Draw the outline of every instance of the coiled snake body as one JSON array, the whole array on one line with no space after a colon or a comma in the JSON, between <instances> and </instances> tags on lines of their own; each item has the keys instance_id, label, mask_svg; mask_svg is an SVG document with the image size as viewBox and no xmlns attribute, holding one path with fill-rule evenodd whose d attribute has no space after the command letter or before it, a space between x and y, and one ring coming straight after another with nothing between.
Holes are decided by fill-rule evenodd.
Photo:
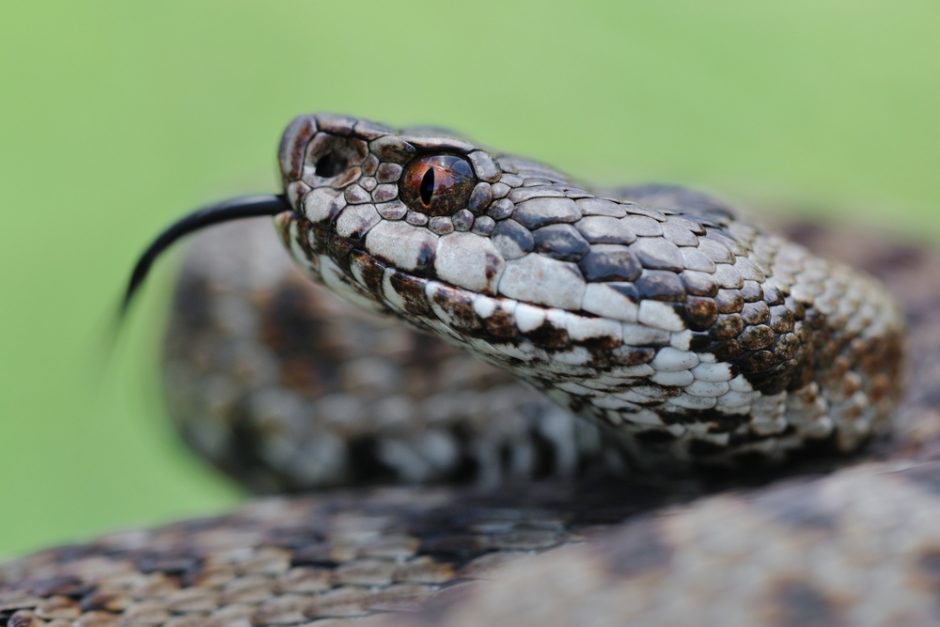
<instances>
[{"instance_id":1,"label":"coiled snake body","mask_svg":"<svg viewBox=\"0 0 940 627\"><path fill-rule=\"evenodd\" d=\"M76 620L89 624L295 624L352 617L409 623L679 624L928 624L940 617L940 499L937 469L938 417L930 384L938 369L937 292L928 289L936 258L877 239L863 247L829 232L803 229L795 234L888 278L906 306L913 343L912 385L900 408L903 315L878 282L844 264L822 260L800 245L754 228L713 199L677 187L647 186L593 193L546 166L489 151L441 131L396 132L368 122L335 116L303 116L287 127L279 151L287 206L277 209L276 230L304 271L345 299L385 317L377 319L346 311L285 268L256 229L225 227L200 243L184 270L168 342L165 374L175 420L190 444L259 492L292 491L376 482L470 481L469 487L371 488L253 502L228 516L103 537L89 544L50 550L0 567L0 616L17 625ZM785 471L820 472L873 438L879 459L834 472L767 483ZM398 330L390 316L446 341Z\"/></svg>"}]
</instances>

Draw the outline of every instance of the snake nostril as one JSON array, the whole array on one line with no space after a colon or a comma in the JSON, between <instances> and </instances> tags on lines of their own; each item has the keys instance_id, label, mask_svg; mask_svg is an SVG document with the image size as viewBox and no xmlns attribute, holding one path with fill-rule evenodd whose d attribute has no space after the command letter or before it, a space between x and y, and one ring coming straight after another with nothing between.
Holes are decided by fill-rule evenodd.
<instances>
[{"instance_id":1,"label":"snake nostril","mask_svg":"<svg viewBox=\"0 0 940 627\"><path fill-rule=\"evenodd\" d=\"M345 159L332 152L327 152L316 161L315 168L315 174L320 177L325 178L330 178L339 174L347 168L347 163Z\"/></svg>"}]
</instances>

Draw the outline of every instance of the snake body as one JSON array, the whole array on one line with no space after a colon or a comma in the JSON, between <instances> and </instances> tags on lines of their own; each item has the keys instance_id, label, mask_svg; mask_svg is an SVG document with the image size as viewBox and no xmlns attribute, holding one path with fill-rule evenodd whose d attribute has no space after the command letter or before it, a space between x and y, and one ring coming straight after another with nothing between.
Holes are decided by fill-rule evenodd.
<instances>
[{"instance_id":1,"label":"snake body","mask_svg":"<svg viewBox=\"0 0 940 627\"><path fill-rule=\"evenodd\" d=\"M355 488L312 496L258 500L226 516L106 536L85 545L55 548L0 566L0 616L9 624L302 624L356 617L409 624L677 624L929 624L940 621L939 491L940 423L934 382L940 373L939 293L929 288L938 258L876 237L862 243L829 231L795 229L797 239L886 278L906 308L912 345L911 384L900 405L902 314L877 281L840 263L821 260L797 244L747 225L719 202L679 188L647 186L594 194L547 167L485 150L441 131L397 133L378 125L336 116L304 116L286 130L279 156L291 210L277 217L278 232L302 267L332 291L384 317L359 317L297 278L254 228L220 230L199 244L185 267L167 342L166 375L172 413L190 444L259 492L290 491L363 482L471 480L469 487ZM887 430L893 417L894 435L870 448L877 460L825 475L836 458L824 455L798 469L815 473L768 483L794 466L779 465L805 452L846 453ZM734 466L731 474L682 471L690 465ZM396 330L391 317L445 340Z\"/></svg>"}]
</instances>

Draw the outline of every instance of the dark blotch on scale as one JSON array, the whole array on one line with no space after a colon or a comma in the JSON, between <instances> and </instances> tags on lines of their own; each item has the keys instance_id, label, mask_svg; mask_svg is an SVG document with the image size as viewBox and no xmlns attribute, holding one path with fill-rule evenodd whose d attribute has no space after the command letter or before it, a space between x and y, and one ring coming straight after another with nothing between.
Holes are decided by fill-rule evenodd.
<instances>
[{"instance_id":1,"label":"dark blotch on scale","mask_svg":"<svg viewBox=\"0 0 940 627\"><path fill-rule=\"evenodd\" d=\"M525 333L524 336L532 340L537 346L547 349L563 349L568 347L570 343L570 339L566 330L559 328L552 324L546 321L537 328Z\"/></svg>"},{"instance_id":2,"label":"dark blotch on scale","mask_svg":"<svg viewBox=\"0 0 940 627\"><path fill-rule=\"evenodd\" d=\"M709 330L718 320L718 313L717 306L713 299L691 296L686 301L684 311L684 318L691 330L700 332Z\"/></svg>"},{"instance_id":3,"label":"dark blotch on scale","mask_svg":"<svg viewBox=\"0 0 940 627\"><path fill-rule=\"evenodd\" d=\"M640 299L640 294L635 284L631 282L609 282L606 286L628 298L632 303L639 303Z\"/></svg>"},{"instance_id":4,"label":"dark blotch on scale","mask_svg":"<svg viewBox=\"0 0 940 627\"><path fill-rule=\"evenodd\" d=\"M730 289L719 289L716 298L716 302L719 312L723 314L736 314L740 312L744 305L744 300L739 290Z\"/></svg>"},{"instance_id":5,"label":"dark blotch on scale","mask_svg":"<svg viewBox=\"0 0 940 627\"><path fill-rule=\"evenodd\" d=\"M717 317L717 324L712 331L713 337L717 340L727 340L735 338L743 331L745 325L743 320L739 314L722 314ZM720 312L720 308L716 305L716 309Z\"/></svg>"},{"instance_id":6,"label":"dark blotch on scale","mask_svg":"<svg viewBox=\"0 0 940 627\"><path fill-rule=\"evenodd\" d=\"M381 298L382 294L382 284L385 267L368 253L361 250L353 250L350 255L350 266L358 269L358 273L362 278L365 285L368 290L377 297Z\"/></svg>"},{"instance_id":7,"label":"dark blotch on scale","mask_svg":"<svg viewBox=\"0 0 940 627\"><path fill-rule=\"evenodd\" d=\"M783 305L775 305L770 310L770 325L777 333L787 333L793 330L795 323L795 317L793 313Z\"/></svg>"},{"instance_id":8,"label":"dark blotch on scale","mask_svg":"<svg viewBox=\"0 0 940 627\"><path fill-rule=\"evenodd\" d=\"M646 270L636 282L636 286L643 298L661 301L682 302L687 296L683 285L678 275L670 271L652 270Z\"/></svg>"},{"instance_id":9,"label":"dark blotch on scale","mask_svg":"<svg viewBox=\"0 0 940 627\"><path fill-rule=\"evenodd\" d=\"M590 251L590 245L573 226L566 224L557 224L543 227L536 230L533 236L536 249L556 259L567 261L577 261Z\"/></svg>"},{"instance_id":10,"label":"dark blotch on scale","mask_svg":"<svg viewBox=\"0 0 940 627\"><path fill-rule=\"evenodd\" d=\"M471 193L468 203L468 209L476 214L483 212L490 204L492 200L492 186L486 182L481 182L474 187Z\"/></svg>"},{"instance_id":11,"label":"dark blotch on scale","mask_svg":"<svg viewBox=\"0 0 940 627\"><path fill-rule=\"evenodd\" d=\"M642 267L630 250L623 250L591 252L583 257L579 264L582 273L587 281L634 281L639 278L642 272Z\"/></svg>"},{"instance_id":12,"label":"dark blotch on scale","mask_svg":"<svg viewBox=\"0 0 940 627\"><path fill-rule=\"evenodd\" d=\"M515 319L511 313L504 309L497 309L495 312L483 320L484 330L495 338L508 339L516 338L519 333L517 325L515 323Z\"/></svg>"},{"instance_id":13,"label":"dark blotch on scale","mask_svg":"<svg viewBox=\"0 0 940 627\"><path fill-rule=\"evenodd\" d=\"M302 249L309 252L310 255L317 255L327 253L327 242L332 238L331 227L323 223L312 223L303 218L298 218L298 231L297 240ZM310 237L306 236L311 233Z\"/></svg>"},{"instance_id":14,"label":"dark blotch on scale","mask_svg":"<svg viewBox=\"0 0 940 627\"><path fill-rule=\"evenodd\" d=\"M530 231L514 220L503 220L495 226L493 233L493 238L505 238L512 242L518 249L520 253L527 253L532 251L535 245L534 237Z\"/></svg>"},{"instance_id":15,"label":"dark blotch on scale","mask_svg":"<svg viewBox=\"0 0 940 627\"><path fill-rule=\"evenodd\" d=\"M330 237L328 244L328 254L347 275L350 269L349 262L349 256L357 242L353 240L341 237Z\"/></svg>"},{"instance_id":16,"label":"dark blotch on scale","mask_svg":"<svg viewBox=\"0 0 940 627\"><path fill-rule=\"evenodd\" d=\"M755 326L749 326L741 335L739 339L741 346L747 350L752 351L763 349L770 347L773 343L775 336L774 332L767 325L757 325Z\"/></svg>"},{"instance_id":17,"label":"dark blotch on scale","mask_svg":"<svg viewBox=\"0 0 940 627\"><path fill-rule=\"evenodd\" d=\"M764 301L757 301L755 302L748 302L741 308L741 317L748 325L756 325L765 323L769 319L770 313L769 308Z\"/></svg>"},{"instance_id":18,"label":"dark blotch on scale","mask_svg":"<svg viewBox=\"0 0 940 627\"><path fill-rule=\"evenodd\" d=\"M442 284L437 289L433 296L434 303L449 315L454 328L463 332L474 333L481 328L479 316L474 312L472 299L463 291Z\"/></svg>"},{"instance_id":19,"label":"dark blotch on scale","mask_svg":"<svg viewBox=\"0 0 940 627\"><path fill-rule=\"evenodd\" d=\"M425 281L400 272L396 272L390 276L390 282L392 286L404 302L405 306L405 310L409 313L425 317L434 317L433 311L427 300L425 292Z\"/></svg>"}]
</instances>

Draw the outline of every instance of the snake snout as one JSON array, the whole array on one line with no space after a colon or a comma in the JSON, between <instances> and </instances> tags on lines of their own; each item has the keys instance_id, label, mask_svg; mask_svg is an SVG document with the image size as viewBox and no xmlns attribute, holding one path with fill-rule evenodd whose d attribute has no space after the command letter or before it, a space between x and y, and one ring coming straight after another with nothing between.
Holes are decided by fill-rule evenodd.
<instances>
[{"instance_id":1,"label":"snake snout","mask_svg":"<svg viewBox=\"0 0 940 627\"><path fill-rule=\"evenodd\" d=\"M385 127L347 117L324 114L299 116L285 130L281 140L279 155L282 178L287 196L298 211L302 211L303 198L312 190L319 188L342 190L359 180L365 174L373 174L378 164L378 158L370 152L370 140L390 132Z\"/></svg>"}]
</instances>

